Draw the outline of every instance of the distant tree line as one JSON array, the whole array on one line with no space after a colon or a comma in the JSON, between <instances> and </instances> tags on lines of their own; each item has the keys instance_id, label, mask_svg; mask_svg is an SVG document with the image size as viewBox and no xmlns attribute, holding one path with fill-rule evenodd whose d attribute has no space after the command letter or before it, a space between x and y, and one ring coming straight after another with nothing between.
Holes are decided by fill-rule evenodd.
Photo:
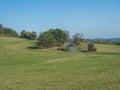
<instances>
[{"instance_id":1,"label":"distant tree line","mask_svg":"<svg viewBox=\"0 0 120 90\"><path fill-rule=\"evenodd\" d=\"M116 45L120 45L120 41L115 41L103 40L94 40L91 42L93 42L97 44L107 44Z\"/></svg>"},{"instance_id":2,"label":"distant tree line","mask_svg":"<svg viewBox=\"0 0 120 90\"><path fill-rule=\"evenodd\" d=\"M20 34L20 38L30 39L31 40L35 40L37 37L37 33L34 31L30 32L28 31L22 30Z\"/></svg>"},{"instance_id":3,"label":"distant tree line","mask_svg":"<svg viewBox=\"0 0 120 90\"><path fill-rule=\"evenodd\" d=\"M4 27L1 23L0 26L0 34L2 35L15 37L19 37L18 33L14 30L10 28L6 27Z\"/></svg>"},{"instance_id":4,"label":"distant tree line","mask_svg":"<svg viewBox=\"0 0 120 90\"><path fill-rule=\"evenodd\" d=\"M3 35L7 36L18 37L31 40L37 40L37 49L38 47L45 48L58 47L58 50L62 50L66 51L68 47L69 46L78 48L80 51L81 47L81 43L84 42L92 42L88 44L87 45L87 51L92 52L96 52L97 48L96 49L94 43L99 44L109 44L120 45L120 42L115 42L104 40L89 40L83 39L83 34L78 33L74 34L72 39L70 40L69 36L69 32L58 28L54 29L50 29L47 31L40 33L38 37L37 38L37 33L35 31L29 32L31 31L22 30L20 34L20 35L14 30L10 28L2 26L2 24L0 24L0 34Z\"/></svg>"}]
</instances>

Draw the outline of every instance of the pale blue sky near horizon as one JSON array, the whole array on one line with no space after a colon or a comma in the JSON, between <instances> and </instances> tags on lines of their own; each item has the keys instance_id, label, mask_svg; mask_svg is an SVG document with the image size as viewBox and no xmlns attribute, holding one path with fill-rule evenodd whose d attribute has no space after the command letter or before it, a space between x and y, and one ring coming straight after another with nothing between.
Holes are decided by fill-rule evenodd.
<instances>
[{"instance_id":1,"label":"pale blue sky near horizon","mask_svg":"<svg viewBox=\"0 0 120 90\"><path fill-rule=\"evenodd\" d=\"M45 31L51 28L60 28L69 31L71 36L76 33L82 33L84 34L84 38L120 38L120 0L0 0L0 24L4 24L2 25L5 26L10 27L14 29L18 32L22 31L24 29L28 31L35 31L38 33Z\"/></svg>"}]
</instances>

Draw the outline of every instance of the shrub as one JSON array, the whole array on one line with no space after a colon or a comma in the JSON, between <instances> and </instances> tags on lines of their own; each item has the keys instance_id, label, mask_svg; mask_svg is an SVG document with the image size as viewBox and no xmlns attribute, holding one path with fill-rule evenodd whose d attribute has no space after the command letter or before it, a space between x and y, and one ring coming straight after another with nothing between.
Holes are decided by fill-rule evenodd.
<instances>
[{"instance_id":1,"label":"shrub","mask_svg":"<svg viewBox=\"0 0 120 90\"><path fill-rule=\"evenodd\" d=\"M88 51L91 52L96 52L97 50L94 45L95 44L92 43L88 44Z\"/></svg>"}]
</instances>

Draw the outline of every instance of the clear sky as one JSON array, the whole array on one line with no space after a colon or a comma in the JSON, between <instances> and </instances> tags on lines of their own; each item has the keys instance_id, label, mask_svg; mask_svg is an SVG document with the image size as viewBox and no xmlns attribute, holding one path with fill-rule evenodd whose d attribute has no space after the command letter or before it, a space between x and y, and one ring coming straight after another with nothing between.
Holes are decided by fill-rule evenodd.
<instances>
[{"instance_id":1,"label":"clear sky","mask_svg":"<svg viewBox=\"0 0 120 90\"><path fill-rule=\"evenodd\" d=\"M14 29L18 32L19 32L24 29L28 31L35 31L38 33L45 31L51 28L59 28L67 30L71 33L69 34L72 35L78 32L81 33L83 33L85 38L108 38L119 37L120 39L120 0L0 0L0 23L4 25L5 26L10 27Z\"/></svg>"}]
</instances>

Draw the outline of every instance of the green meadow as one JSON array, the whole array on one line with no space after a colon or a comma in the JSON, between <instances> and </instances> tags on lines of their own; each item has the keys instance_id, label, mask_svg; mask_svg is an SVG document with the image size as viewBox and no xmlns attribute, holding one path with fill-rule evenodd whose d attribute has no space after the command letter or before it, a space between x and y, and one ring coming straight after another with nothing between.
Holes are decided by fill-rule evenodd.
<instances>
[{"instance_id":1,"label":"green meadow","mask_svg":"<svg viewBox=\"0 0 120 90\"><path fill-rule=\"evenodd\" d=\"M28 40L17 38L8 37L4 37L0 36L0 90L120 90L120 46L99 44L95 45L97 49L97 53L79 52L67 52L51 50L43 49L28 49L27 47L34 44L36 42L33 40Z\"/></svg>"}]
</instances>

